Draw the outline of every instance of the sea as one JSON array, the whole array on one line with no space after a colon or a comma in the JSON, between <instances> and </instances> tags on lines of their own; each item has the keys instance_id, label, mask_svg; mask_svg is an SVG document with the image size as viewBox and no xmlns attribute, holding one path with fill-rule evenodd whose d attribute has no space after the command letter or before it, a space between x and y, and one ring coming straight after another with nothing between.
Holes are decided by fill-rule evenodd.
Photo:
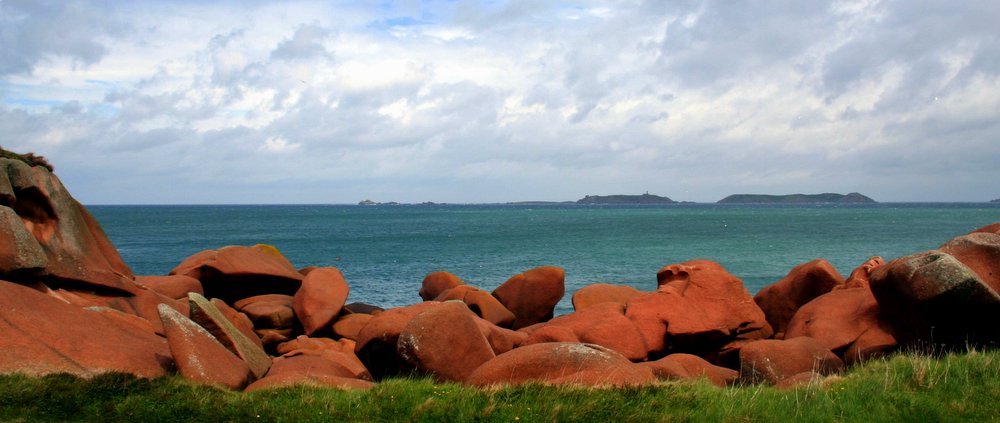
<instances>
[{"instance_id":1,"label":"sea","mask_svg":"<svg viewBox=\"0 0 1000 423\"><path fill-rule=\"evenodd\" d=\"M423 278L431 272L446 270L489 292L514 275L539 266L561 266L566 272L566 294L555 310L557 315L572 312L570 297L578 288L595 283L624 284L648 291L656 288L656 271L667 265L695 259L714 260L741 279L751 295L782 278L795 266L820 257L829 261L845 276L873 255L891 259L931 249L976 228L1000 221L1000 203L883 203L862 205L776 205L688 204L647 206L601 205L194 205L87 205L131 269L138 275L164 275L189 256L203 250L232 245L270 244L276 247L297 267L330 266L340 269L351 288L348 302L362 302L388 308L416 303Z\"/></svg>"}]
</instances>

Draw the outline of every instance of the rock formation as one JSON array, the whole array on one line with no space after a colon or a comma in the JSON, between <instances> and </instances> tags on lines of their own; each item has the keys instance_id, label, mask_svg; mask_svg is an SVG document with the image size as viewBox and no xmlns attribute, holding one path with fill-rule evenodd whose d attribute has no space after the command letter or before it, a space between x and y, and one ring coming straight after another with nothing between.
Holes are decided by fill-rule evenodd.
<instances>
[{"instance_id":1,"label":"rock formation","mask_svg":"<svg viewBox=\"0 0 1000 423\"><path fill-rule=\"evenodd\" d=\"M564 269L552 266L530 269L511 278L490 293L444 271L426 275L412 305L385 310L362 303L347 304L350 285L337 268L306 267L299 271L274 246L226 246L193 254L166 276L133 276L99 226L48 169L0 157L0 348L0 372L36 375L65 372L86 377L113 370L152 378L176 373L194 382L250 391L300 384L365 390L386 377L419 373L441 380L483 386L535 383L598 386L639 386L666 380L707 378L712 384L762 383L785 387L814 380L900 348L961 349L969 346L993 348L1000 338L1000 222L954 238L936 249L889 261L874 257L854 269L846 280L825 260L814 260L791 269L787 276L752 297L739 278L709 259L667 264L656 273L657 285L649 291L609 284L592 284L572 294L575 312L554 317L553 308L565 296Z\"/></svg>"}]
</instances>

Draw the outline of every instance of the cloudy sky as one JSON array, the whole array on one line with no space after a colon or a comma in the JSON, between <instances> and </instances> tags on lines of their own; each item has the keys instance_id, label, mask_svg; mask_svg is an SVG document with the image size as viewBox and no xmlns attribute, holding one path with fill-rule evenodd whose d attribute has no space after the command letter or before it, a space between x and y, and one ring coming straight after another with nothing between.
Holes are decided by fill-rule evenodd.
<instances>
[{"instance_id":1,"label":"cloudy sky","mask_svg":"<svg viewBox=\"0 0 1000 423\"><path fill-rule=\"evenodd\" d=\"M713 202L731 193L862 192L880 201L987 201L1000 194L1000 1L702 1L594 2L501 1L299 2L233 1L76 1L0 0L0 145L11 150L45 155L74 195L86 204L231 203L354 203L367 198L379 201L491 202L576 199L585 195L651 192L680 200Z\"/></svg>"}]
</instances>

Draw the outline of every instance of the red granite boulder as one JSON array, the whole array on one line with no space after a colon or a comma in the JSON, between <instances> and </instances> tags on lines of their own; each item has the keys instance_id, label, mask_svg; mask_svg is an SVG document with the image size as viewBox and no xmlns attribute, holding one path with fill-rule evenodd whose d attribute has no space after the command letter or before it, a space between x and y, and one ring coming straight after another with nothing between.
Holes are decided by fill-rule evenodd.
<instances>
[{"instance_id":1,"label":"red granite boulder","mask_svg":"<svg viewBox=\"0 0 1000 423\"><path fill-rule=\"evenodd\" d=\"M656 378L650 369L633 363L616 352L596 345L576 343L542 343L520 347L500 355L480 366L466 379L466 383L475 386L493 386L516 385L527 383L538 383L556 385L613 386L639 386L655 383Z\"/></svg>"},{"instance_id":2,"label":"red granite boulder","mask_svg":"<svg viewBox=\"0 0 1000 423\"><path fill-rule=\"evenodd\" d=\"M293 327L295 316L293 305L293 297L288 295L276 294L270 294L250 297L239 301L234 304L235 309L245 314L253 324L255 330L264 329L289 329Z\"/></svg>"},{"instance_id":3,"label":"red granite boulder","mask_svg":"<svg viewBox=\"0 0 1000 423\"><path fill-rule=\"evenodd\" d=\"M210 333L224 346L231 352L245 361L256 378L263 377L267 372L271 364L271 359L265 352L260 342L256 335L251 338L239 330L234 323L227 318L223 312L207 299L197 293L192 292L188 294L190 310L190 318Z\"/></svg>"},{"instance_id":4,"label":"red granite boulder","mask_svg":"<svg viewBox=\"0 0 1000 423\"><path fill-rule=\"evenodd\" d=\"M477 317L475 320L482 334L490 345L495 355L502 354L523 344L528 335L522 332L499 327L492 323Z\"/></svg>"},{"instance_id":5,"label":"red granite boulder","mask_svg":"<svg viewBox=\"0 0 1000 423\"><path fill-rule=\"evenodd\" d=\"M218 298L231 304L248 297L270 294L294 295L299 288L303 277L291 263L273 246L259 244L250 247L242 246L229 246L214 250L202 251L186 259L171 271L169 275L185 275L197 279L202 283L205 297Z\"/></svg>"},{"instance_id":6,"label":"red granite boulder","mask_svg":"<svg viewBox=\"0 0 1000 423\"><path fill-rule=\"evenodd\" d=\"M296 336L296 338L280 344L276 347L276 352L280 355L285 355L297 350L328 350L340 352L349 352L353 355L353 345L350 349L346 349L346 345L340 341L327 338L313 338L302 335Z\"/></svg>"},{"instance_id":7,"label":"red granite boulder","mask_svg":"<svg viewBox=\"0 0 1000 423\"><path fill-rule=\"evenodd\" d=\"M196 323L168 306L162 304L159 309L168 344L177 366L178 372L187 380L204 384L220 386L235 390L242 390L253 378L253 374L247 363L232 353L206 330Z\"/></svg>"},{"instance_id":8,"label":"red granite boulder","mask_svg":"<svg viewBox=\"0 0 1000 423\"><path fill-rule=\"evenodd\" d=\"M801 307L789 323L786 334L788 338L804 336L812 338L825 348L837 353L848 365L871 358L878 357L895 348L897 344L887 324L881 321L878 304L868 287L860 287L845 289L837 289L821 296ZM845 353L850 350L850 354Z\"/></svg>"},{"instance_id":9,"label":"red granite boulder","mask_svg":"<svg viewBox=\"0 0 1000 423\"><path fill-rule=\"evenodd\" d=\"M397 346L399 355L416 369L431 374L439 380L459 382L465 380L472 371L495 356L491 347L475 322L476 317L463 302L449 301L418 314L409 321L400 333Z\"/></svg>"},{"instance_id":10,"label":"red granite boulder","mask_svg":"<svg viewBox=\"0 0 1000 423\"><path fill-rule=\"evenodd\" d=\"M357 340L361 329L374 317L369 314L347 314L340 316L332 326L333 333L338 337Z\"/></svg>"},{"instance_id":11,"label":"red granite boulder","mask_svg":"<svg viewBox=\"0 0 1000 423\"><path fill-rule=\"evenodd\" d=\"M339 270L331 267L313 269L302 281L301 286L293 297L293 308L296 316L301 324L306 335L312 335L321 331L329 332L333 323L341 311L346 302L350 289Z\"/></svg>"},{"instance_id":12,"label":"red granite boulder","mask_svg":"<svg viewBox=\"0 0 1000 423\"><path fill-rule=\"evenodd\" d=\"M735 383L739 378L739 371L714 365L700 357L689 354L672 354L655 361L638 363L641 365L650 368L657 377L662 380L684 380L705 378L714 385L722 387Z\"/></svg>"},{"instance_id":13,"label":"red granite boulder","mask_svg":"<svg viewBox=\"0 0 1000 423\"><path fill-rule=\"evenodd\" d=\"M42 166L32 167L19 160L0 158L0 277L9 275L20 280L30 279L48 282L54 289L68 284L85 289L99 290L117 294L132 293L135 288L132 272L124 262L99 225L84 207L73 198L55 175Z\"/></svg>"},{"instance_id":14,"label":"red granite boulder","mask_svg":"<svg viewBox=\"0 0 1000 423\"><path fill-rule=\"evenodd\" d=\"M126 372L141 377L153 378L166 375L173 367L173 360L166 341L152 332L151 327L124 316L106 312L92 311L76 306L28 287L5 281L0 281L0 341L0 373L21 373L36 376L63 372L85 377L107 372Z\"/></svg>"},{"instance_id":15,"label":"red granite boulder","mask_svg":"<svg viewBox=\"0 0 1000 423\"><path fill-rule=\"evenodd\" d=\"M194 292L203 295L204 293L201 282L188 276L177 275L171 276L136 276L136 282L166 297L181 300L186 300L189 292Z\"/></svg>"},{"instance_id":16,"label":"red granite boulder","mask_svg":"<svg viewBox=\"0 0 1000 423\"><path fill-rule=\"evenodd\" d=\"M238 311L219 299L214 298L209 301L213 305L243 334L257 345L263 347L263 344L260 338L255 332L252 322L246 314Z\"/></svg>"},{"instance_id":17,"label":"red granite boulder","mask_svg":"<svg viewBox=\"0 0 1000 423\"><path fill-rule=\"evenodd\" d=\"M954 238L941 246L939 250L952 256L976 273L981 281L995 292L1000 293L1000 234L980 232L975 232L966 235Z\"/></svg>"},{"instance_id":18,"label":"red granite boulder","mask_svg":"<svg viewBox=\"0 0 1000 423\"><path fill-rule=\"evenodd\" d=\"M445 291L465 284L460 278L448 272L442 271L429 273L423 280L419 295L424 301L434 300Z\"/></svg>"},{"instance_id":19,"label":"red granite boulder","mask_svg":"<svg viewBox=\"0 0 1000 423\"><path fill-rule=\"evenodd\" d=\"M872 272L870 284L872 292L881 310L882 317L890 323L894 335L901 345L919 347L931 343L938 347L950 347L959 348L1000 342L1000 327L995 323L1000 315L1000 295L979 277L975 271L951 255L938 249L894 259Z\"/></svg>"},{"instance_id":20,"label":"red granite boulder","mask_svg":"<svg viewBox=\"0 0 1000 423\"><path fill-rule=\"evenodd\" d=\"M854 269L843 285L837 287L836 289L864 288L869 289L870 279L871 273L877 268L885 264L885 262L883 258L879 256L873 256L860 266Z\"/></svg>"},{"instance_id":21,"label":"red granite boulder","mask_svg":"<svg viewBox=\"0 0 1000 423\"><path fill-rule=\"evenodd\" d=\"M413 366L399 356L397 347L400 334L412 318L421 313L444 304L440 302L431 301L387 310L374 316L359 332L355 352L358 357L369 370L375 379L379 380L387 376L405 374L414 370Z\"/></svg>"},{"instance_id":22,"label":"red granite boulder","mask_svg":"<svg viewBox=\"0 0 1000 423\"><path fill-rule=\"evenodd\" d=\"M557 317L549 321L541 328L536 330L524 340L525 345L542 342L563 341L575 341L599 345L613 350L633 361L638 361L646 359L649 350L638 328L624 314L625 305L615 302L606 302L593 305L580 311ZM563 327L567 329L573 334L573 338L558 339L562 336L554 330L559 327Z\"/></svg>"},{"instance_id":23,"label":"red granite boulder","mask_svg":"<svg viewBox=\"0 0 1000 423\"><path fill-rule=\"evenodd\" d=\"M740 380L745 383L764 383L775 385L790 377L800 373L812 371L822 375L829 375L842 371L844 366L842 361L832 352L810 337L797 337L783 340L762 340L745 344L739 352L740 362Z\"/></svg>"},{"instance_id":24,"label":"red granite boulder","mask_svg":"<svg viewBox=\"0 0 1000 423\"><path fill-rule=\"evenodd\" d=\"M66 289L60 288L55 290L58 296L74 304L81 306L103 306L140 317L147 320L158 334L163 334L163 327L159 317L158 306L162 304L167 304L182 314L187 315L189 311L187 301L176 300L165 296L144 286L136 285L132 293L122 294L106 291L94 291L74 289Z\"/></svg>"},{"instance_id":25,"label":"red granite boulder","mask_svg":"<svg viewBox=\"0 0 1000 423\"><path fill-rule=\"evenodd\" d=\"M510 327L515 319L515 315L495 298L487 292L475 287L467 285L460 285L444 291L434 300L440 302L453 300L457 300L463 302L478 316L496 325L503 327Z\"/></svg>"},{"instance_id":26,"label":"red granite boulder","mask_svg":"<svg viewBox=\"0 0 1000 423\"><path fill-rule=\"evenodd\" d=\"M597 304L608 302L618 303L623 305L630 299L635 298L644 294L644 292L627 285L618 285L602 283L597 283L586 286L578 290L573 294L571 299L575 310L580 311Z\"/></svg>"},{"instance_id":27,"label":"red granite boulder","mask_svg":"<svg viewBox=\"0 0 1000 423\"><path fill-rule=\"evenodd\" d=\"M246 392L300 385L331 387L345 389L366 389L374 386L368 373L353 354L324 350L297 350L273 359L273 365L267 376L251 384L246 388Z\"/></svg>"},{"instance_id":28,"label":"red granite boulder","mask_svg":"<svg viewBox=\"0 0 1000 423\"><path fill-rule=\"evenodd\" d=\"M760 291L753 297L755 302L763 311L777 338L782 337L788 322L799 308L813 299L830 291L835 287L844 283L844 279L828 261L821 259L817 259L794 267L784 278Z\"/></svg>"},{"instance_id":29,"label":"red granite boulder","mask_svg":"<svg viewBox=\"0 0 1000 423\"><path fill-rule=\"evenodd\" d=\"M766 338L773 334L763 312L755 303L740 279L729 273L718 263L704 260L696 260L664 267L657 275L659 286L657 291L629 300L626 306L625 314L639 330L651 356L668 353L686 352L701 356L720 350L730 343Z\"/></svg>"},{"instance_id":30,"label":"red granite boulder","mask_svg":"<svg viewBox=\"0 0 1000 423\"><path fill-rule=\"evenodd\" d=\"M492 294L509 310L514 314L516 318L511 328L517 329L548 320L553 317L554 309L565 293L565 273L562 268L551 266L535 268L514 276L494 290Z\"/></svg>"}]
</instances>

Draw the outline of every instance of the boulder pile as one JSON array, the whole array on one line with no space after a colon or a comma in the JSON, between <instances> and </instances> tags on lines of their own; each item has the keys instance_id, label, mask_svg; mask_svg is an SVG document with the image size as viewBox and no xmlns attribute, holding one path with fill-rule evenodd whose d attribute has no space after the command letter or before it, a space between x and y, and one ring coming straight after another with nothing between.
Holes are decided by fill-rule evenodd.
<instances>
[{"instance_id":1,"label":"boulder pile","mask_svg":"<svg viewBox=\"0 0 1000 423\"><path fill-rule=\"evenodd\" d=\"M840 372L853 365L901 349L944 351L971 347L995 347L1000 336L1000 223L955 238L937 249L888 261L874 256L844 278L829 262L819 259L794 267L787 276L752 296L739 278L714 261L698 260L666 265L656 273L657 286L649 291L600 282L571 293L575 312L553 317L553 309L565 294L564 271L557 266L526 270L489 292L444 271L427 275L412 305L388 309L360 303L346 304L351 287L336 267L296 268L274 246L230 246L198 253L184 260L166 276L134 276L96 222L47 169L12 160L0 160L0 373L70 373L86 377L105 372L128 372L144 378L175 374L198 383L249 391L304 384L363 390L390 376L416 374L481 387L527 383L626 386L654 384L664 380L703 378L717 385L758 384L789 386Z\"/></svg>"}]
</instances>

